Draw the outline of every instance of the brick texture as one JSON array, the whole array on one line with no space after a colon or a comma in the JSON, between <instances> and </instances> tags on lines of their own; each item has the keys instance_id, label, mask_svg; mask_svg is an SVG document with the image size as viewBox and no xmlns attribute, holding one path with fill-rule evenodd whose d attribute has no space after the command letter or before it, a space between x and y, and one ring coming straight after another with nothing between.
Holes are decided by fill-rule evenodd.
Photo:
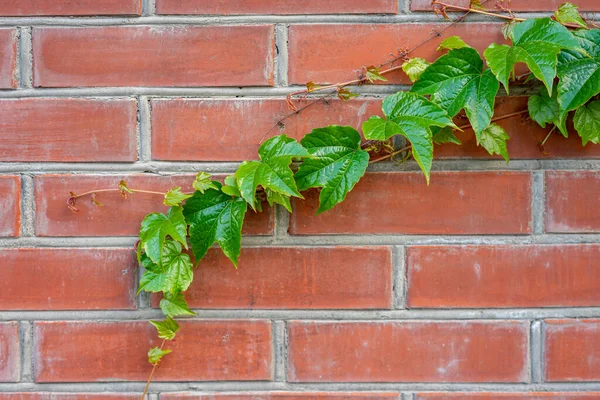
<instances>
[{"instance_id":1,"label":"brick texture","mask_svg":"<svg viewBox=\"0 0 600 400\"><path fill-rule=\"evenodd\" d=\"M561 0L536 0L532 1L528 0L501 0L497 3L514 11L553 11L561 4L565 2ZM577 5L581 11L600 11L600 4L594 0L572 0L571 3ZM411 11L432 11L431 4L431 0L411 0ZM448 0L444 3L452 4L464 7L468 7L470 3L469 0ZM496 9L494 2L492 1L484 5L488 10L493 11Z\"/></svg>"},{"instance_id":2,"label":"brick texture","mask_svg":"<svg viewBox=\"0 0 600 400\"><path fill-rule=\"evenodd\" d=\"M30 393L22 392L20 393L0 393L0 400L99 400L138 399L140 398L141 394L129 394L125 393L113 394L98 394L78 393L74 394L66 393Z\"/></svg>"},{"instance_id":3,"label":"brick texture","mask_svg":"<svg viewBox=\"0 0 600 400\"><path fill-rule=\"evenodd\" d=\"M409 248L407 261L408 269L408 306L418 308L445 308L449 307L464 308L517 307L588 306L596 306L600 304L600 294L597 289L600 284L600 272L596 266L600 253L600 246L591 245L533 246L426 246Z\"/></svg>"},{"instance_id":4,"label":"brick texture","mask_svg":"<svg viewBox=\"0 0 600 400\"><path fill-rule=\"evenodd\" d=\"M273 75L274 33L271 25L249 26L197 27L180 26L174 27L94 27L62 29L58 28L35 28L33 34L34 74L34 86L39 87L103 86L237 86L273 85ZM237 48L235 52L226 51L233 47Z\"/></svg>"},{"instance_id":5,"label":"brick texture","mask_svg":"<svg viewBox=\"0 0 600 400\"><path fill-rule=\"evenodd\" d=\"M134 252L129 249L56 249L26 248L24 249L6 249L0 252L0 277L0 310L64 310L87 309L135 309L135 277L137 269Z\"/></svg>"},{"instance_id":6,"label":"brick texture","mask_svg":"<svg viewBox=\"0 0 600 400\"><path fill-rule=\"evenodd\" d=\"M142 10L142 0L66 0L57 1L35 0L3 0L0 4L0 16L42 16L46 15L50 16L91 15L140 15Z\"/></svg>"},{"instance_id":7,"label":"brick texture","mask_svg":"<svg viewBox=\"0 0 600 400\"><path fill-rule=\"evenodd\" d=\"M415 396L417 400L427 399L436 400L442 400L459 399L472 398L490 400L516 400L533 398L533 399L556 400L574 400L578 399L593 400L600 399L600 393L597 392L593 393L467 393L462 393L419 393Z\"/></svg>"},{"instance_id":8,"label":"brick texture","mask_svg":"<svg viewBox=\"0 0 600 400\"><path fill-rule=\"evenodd\" d=\"M0 161L43 162L73 162L108 161L131 162L136 160L137 156L135 137L137 113L136 101L128 99L97 100L93 99L63 99L55 98L0 100Z\"/></svg>"},{"instance_id":9,"label":"brick texture","mask_svg":"<svg viewBox=\"0 0 600 400\"><path fill-rule=\"evenodd\" d=\"M0 327L0 382L17 382L20 378L20 369L21 361L20 354L21 350L19 334L19 327L17 322L1 322Z\"/></svg>"},{"instance_id":10,"label":"brick texture","mask_svg":"<svg viewBox=\"0 0 600 400\"><path fill-rule=\"evenodd\" d=\"M545 378L549 381L600 381L600 320L552 320L545 323Z\"/></svg>"},{"instance_id":11,"label":"brick texture","mask_svg":"<svg viewBox=\"0 0 600 400\"><path fill-rule=\"evenodd\" d=\"M432 382L523 382L527 377L527 326L521 323L508 321L497 321L492 323L418 322L365 322L359 323L309 322L297 321L289 324L289 344L288 377L292 382ZM479 367L485 365L485 370Z\"/></svg>"},{"instance_id":12,"label":"brick texture","mask_svg":"<svg viewBox=\"0 0 600 400\"><path fill-rule=\"evenodd\" d=\"M337 207L335 212L315 215L318 207L318 197L316 192L308 193L306 201L294 201L295 212L291 216L290 233L294 235L323 234L520 234L531 233L531 174L514 172L447 172L432 174L431 183L428 187L421 173L368 173L347 197L346 201ZM440 199L444 199L444 207L440 207Z\"/></svg>"},{"instance_id":13,"label":"brick texture","mask_svg":"<svg viewBox=\"0 0 600 400\"><path fill-rule=\"evenodd\" d=\"M159 345L156 330L146 322L103 322L83 321L61 322L37 322L34 327L35 353L35 382L77 382L122 380L145 381L148 375L147 358L148 347ZM160 381L263 380L271 380L272 347L270 322L258 320L252 321L205 321L183 322L177 341L168 343L168 348L174 351L161 365L161 374L155 378ZM65 336L69 336L69 341L64 340Z\"/></svg>"},{"instance_id":14,"label":"brick texture","mask_svg":"<svg viewBox=\"0 0 600 400\"><path fill-rule=\"evenodd\" d=\"M18 83L16 75L17 57L17 30L13 28L0 28L0 89L5 89L16 88Z\"/></svg>"},{"instance_id":15,"label":"brick texture","mask_svg":"<svg viewBox=\"0 0 600 400\"><path fill-rule=\"evenodd\" d=\"M13 237L19 235L21 214L21 202L20 198L21 184L20 176L0 176L0 237L4 237L8 236Z\"/></svg>"}]
</instances>

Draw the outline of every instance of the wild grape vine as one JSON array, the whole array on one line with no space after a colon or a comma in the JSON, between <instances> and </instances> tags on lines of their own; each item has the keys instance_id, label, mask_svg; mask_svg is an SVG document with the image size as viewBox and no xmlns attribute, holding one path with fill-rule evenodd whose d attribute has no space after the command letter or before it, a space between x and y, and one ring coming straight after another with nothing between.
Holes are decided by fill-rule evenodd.
<instances>
[{"instance_id":1,"label":"wild grape vine","mask_svg":"<svg viewBox=\"0 0 600 400\"><path fill-rule=\"evenodd\" d=\"M453 119L463 110L476 137L476 142L492 155L500 155L508 162L507 142L509 135L496 121L507 116L494 117L495 101L501 86L509 93L511 82L524 79L532 89L526 113L543 128L549 125L549 135L556 130L567 137L567 119L572 116L573 124L584 145L600 143L600 29L591 29L572 3L560 5L553 18L520 20L511 15L497 15L510 20L501 30L512 45L491 43L482 55L456 35L443 40L437 48L442 55L431 63L421 58L404 58L402 65L385 70L370 66L359 80L321 88L310 81L304 94L332 88L343 101L356 96L345 87L353 82L382 81L387 73L401 68L414 83L410 92L399 92L385 98L381 104L384 117L372 116L362 124L362 136L354 127L334 125L313 130L299 141L283 135L271 137L259 147L257 160L243 162L234 174L225 178L223 183L211 179L209 174L200 171L193 183L194 193L183 193L179 187L162 193L129 188L124 181L116 189L103 189L71 196L67 204L75 212L77 199L88 194L97 205L96 192L119 190L125 196L141 192L164 195L164 204L170 207L168 213L150 213L141 224L137 253L139 264L145 269L137 292L161 293L160 308L167 318L162 321L151 321L163 343L149 351L148 360L153 366L148 385L161 358L172 351L164 348L166 342L174 339L180 327L174 318L196 315L186 304L184 294L194 279L194 268L216 243L236 268L241 252L242 225L248 209L261 213L264 201L270 206L278 203L292 213L291 197L303 199L301 192L313 188L320 189L318 213L328 211L344 200L365 173L369 163L384 160L402 153L416 161L429 184L435 144L449 143L462 144L453 132L466 128L455 125ZM400 150L391 149L389 140L399 135L409 144ZM447 10L463 8L434 1L435 10L445 17ZM520 78L515 75L515 64L526 64L529 72ZM482 10L480 3L474 0L467 11L496 15ZM372 151L384 148L386 156L371 159ZM290 95L287 102L294 108Z\"/></svg>"}]
</instances>

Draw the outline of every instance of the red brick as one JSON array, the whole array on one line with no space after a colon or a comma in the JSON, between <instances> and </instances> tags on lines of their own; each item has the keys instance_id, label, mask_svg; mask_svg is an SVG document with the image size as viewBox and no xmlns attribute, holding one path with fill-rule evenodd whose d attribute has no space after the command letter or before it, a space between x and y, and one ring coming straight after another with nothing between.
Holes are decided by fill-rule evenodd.
<instances>
[{"instance_id":1,"label":"red brick","mask_svg":"<svg viewBox=\"0 0 600 400\"><path fill-rule=\"evenodd\" d=\"M600 400L600 393L596 392L592 393L578 393L580 392L564 393L471 393L463 392L461 393L420 393L416 394L416 400L427 399L440 400L463 399L469 399L502 400L518 400L528 398L551 400L574 400L578 399L593 400Z\"/></svg>"},{"instance_id":2,"label":"red brick","mask_svg":"<svg viewBox=\"0 0 600 400\"><path fill-rule=\"evenodd\" d=\"M292 25L289 29L289 82L296 84L305 84L310 81L321 83L328 82L332 83L354 79L360 67L383 63L390 58L390 54L400 47L411 49L431 38L433 30L441 30L449 26L445 23L436 24L424 23L405 23L401 24L324 24ZM446 37L458 35L464 38L468 43L482 52L491 42L505 42L500 29L502 24L470 23L454 25L443 31L441 37L429 41L410 54L411 57L422 57L430 61L437 59L440 54L436 49L440 42ZM401 70L387 75L388 83L411 83Z\"/></svg>"},{"instance_id":3,"label":"red brick","mask_svg":"<svg viewBox=\"0 0 600 400\"><path fill-rule=\"evenodd\" d=\"M291 382L523 382L528 378L527 363L528 327L526 323L507 321L477 322L327 322L295 321L288 324L289 344L288 377Z\"/></svg>"},{"instance_id":4,"label":"red brick","mask_svg":"<svg viewBox=\"0 0 600 400\"><path fill-rule=\"evenodd\" d=\"M259 309L263 308L294 309L370 309L391 307L391 251L383 247L354 248L348 247L326 248L243 248L238 270L231 267L231 262L217 249L211 250L202 262L202 267L195 271L195 280L185 296L192 308L226 308Z\"/></svg>"},{"instance_id":5,"label":"red brick","mask_svg":"<svg viewBox=\"0 0 600 400\"><path fill-rule=\"evenodd\" d=\"M20 378L20 364L21 366L20 355L21 350L20 347L19 328L17 322L7 322L3 323L0 323L0 382L17 382Z\"/></svg>"},{"instance_id":6,"label":"red brick","mask_svg":"<svg viewBox=\"0 0 600 400\"><path fill-rule=\"evenodd\" d=\"M3 0L0 4L0 15L5 16L66 16L89 15L140 15L142 10L142 0L81 0L59 1L35 0Z\"/></svg>"},{"instance_id":7,"label":"red brick","mask_svg":"<svg viewBox=\"0 0 600 400\"><path fill-rule=\"evenodd\" d=\"M600 257L600 246L592 245L533 246L429 246L409 247L408 252L408 306L416 308L479 308L502 307L553 307L600 306L600 270L597 266L597 261Z\"/></svg>"},{"instance_id":8,"label":"red brick","mask_svg":"<svg viewBox=\"0 0 600 400\"><path fill-rule=\"evenodd\" d=\"M600 381L600 320L595 320L560 320L546 321L545 330L545 377L547 381Z\"/></svg>"},{"instance_id":9,"label":"red brick","mask_svg":"<svg viewBox=\"0 0 600 400\"><path fill-rule=\"evenodd\" d=\"M35 87L107 86L232 86L273 85L274 28L270 25L249 26L230 26L208 27L186 26L150 27L35 28L33 32L34 82Z\"/></svg>"},{"instance_id":10,"label":"red brick","mask_svg":"<svg viewBox=\"0 0 600 400\"><path fill-rule=\"evenodd\" d=\"M137 157L135 138L137 119L136 101L129 99L107 100L40 98L10 99L0 100L0 161L45 162L107 161L130 162L135 161Z\"/></svg>"},{"instance_id":11,"label":"red brick","mask_svg":"<svg viewBox=\"0 0 600 400\"><path fill-rule=\"evenodd\" d=\"M600 146L589 144L583 148L580 136L571 127L569 138L565 138L556 131L545 144L543 149L540 149L540 145L549 132L550 127L542 128L525 113L496 122L506 130L510 137L508 144L508 152L511 159L536 159L581 158L596 159L600 158ZM500 156L492 156L482 147L477 145L473 129L466 129L462 132L456 132L457 137L462 141L462 145L447 144L435 146L435 157L439 159L468 158L478 158L485 159L496 158L500 160ZM513 97L497 97L496 102L495 113L496 117L507 115L527 109L527 96L515 96ZM456 118L456 122L459 126L468 125L468 121Z\"/></svg>"},{"instance_id":12,"label":"red brick","mask_svg":"<svg viewBox=\"0 0 600 400\"><path fill-rule=\"evenodd\" d=\"M238 161L257 158L257 150L263 140L282 133L299 140L313 129L333 124L353 126L358 129L366 119L375 114L381 114L381 99L370 99L362 98L349 102L331 101L326 104L317 104L304 110L301 115L284 120L285 129L273 128L274 124L280 119L291 113L285 99L158 99L152 101L152 153L154 159L165 160ZM299 108L305 106L307 102L299 100L295 102ZM243 135L240 135L240 127L243 127Z\"/></svg>"},{"instance_id":13,"label":"red brick","mask_svg":"<svg viewBox=\"0 0 600 400\"><path fill-rule=\"evenodd\" d=\"M97 200L105 206L99 208L93 205L89 196L79 199L76 206L81 211L74 213L67 208L66 202L71 191L80 193L101 188L117 188L120 180L124 179L131 188L159 191L165 191L181 185L183 191L192 191L193 175L160 176L156 175L103 176L97 175L44 175L35 178L36 234L40 236L135 236L139 233L140 223L147 214L153 212L167 212L168 208L163 203L163 197L158 195L138 193L130 195L128 199L123 199L119 192L98 193ZM244 227L244 233L249 234L267 235L273 232L273 209L265 209L264 213L254 213L251 209L247 212Z\"/></svg>"},{"instance_id":14,"label":"red brick","mask_svg":"<svg viewBox=\"0 0 600 400\"><path fill-rule=\"evenodd\" d=\"M17 55L17 29L11 28L6 29L2 28L0 31L0 88L5 89L16 88L18 83L16 75Z\"/></svg>"},{"instance_id":15,"label":"red brick","mask_svg":"<svg viewBox=\"0 0 600 400\"><path fill-rule=\"evenodd\" d=\"M339 205L331 212L315 215L318 207L318 197L316 191L306 192L306 200L294 202L295 211L291 216L290 233L295 235L318 234L523 234L531 233L531 174L520 172L447 172L433 173L428 187L422 173L369 173L361 180L343 203Z\"/></svg>"},{"instance_id":16,"label":"red brick","mask_svg":"<svg viewBox=\"0 0 600 400\"><path fill-rule=\"evenodd\" d=\"M74 394L62 393L33 393L22 392L18 393L0 393L0 400L108 400L131 399L131 400L140 399L141 394L128 394L124 393L112 394L100 394L78 393Z\"/></svg>"},{"instance_id":17,"label":"red brick","mask_svg":"<svg viewBox=\"0 0 600 400\"><path fill-rule=\"evenodd\" d=\"M560 4L564 3L564 0L538 0L534 1L528 0L501 0L500 2L494 1L489 1L489 3L483 5L490 11L499 10L495 7L495 3L501 4L505 7L515 11L555 11ZM570 2L580 7L580 11L600 11L600 4L598 4L597 0L572 0ZM411 11L432 11L431 3L432 5L432 0L411 0ZM458 5L464 7L468 7L470 3L470 0L446 0L444 3Z\"/></svg>"},{"instance_id":18,"label":"red brick","mask_svg":"<svg viewBox=\"0 0 600 400\"><path fill-rule=\"evenodd\" d=\"M341 393L331 393L319 392L309 393L305 392L299 393L270 392L268 393L250 393L228 394L218 394L202 395L191 393L161 393L161 399L166 400L186 399L197 400L304 400L308 399L325 400L359 400L363 399L372 400L397 400L399 397L399 393Z\"/></svg>"},{"instance_id":19,"label":"red brick","mask_svg":"<svg viewBox=\"0 0 600 400\"><path fill-rule=\"evenodd\" d=\"M20 198L21 184L20 177L16 176L0 176L0 236L11 236L9 237L19 236L20 228L21 202Z\"/></svg>"},{"instance_id":20,"label":"red brick","mask_svg":"<svg viewBox=\"0 0 600 400\"><path fill-rule=\"evenodd\" d=\"M597 200L600 196L600 177L598 171L547 171L546 176L546 219L545 228L547 232L558 233L593 232L600 232L600 211Z\"/></svg>"},{"instance_id":21,"label":"red brick","mask_svg":"<svg viewBox=\"0 0 600 400\"><path fill-rule=\"evenodd\" d=\"M237 14L352 14L379 13L396 13L398 9L398 0L371 0L367 2L360 0L332 0L325 2L318 0L286 1L276 0L222 0L218 1L192 0L156 0L156 10L158 14L222 14L226 15Z\"/></svg>"},{"instance_id":22,"label":"red brick","mask_svg":"<svg viewBox=\"0 0 600 400\"><path fill-rule=\"evenodd\" d=\"M146 321L125 322L57 321L35 323L34 328L35 382L78 382L128 380L135 381L145 381L151 369L146 357L148 349L159 344L155 329ZM248 321L205 320L201 321L183 321L176 341L167 343L165 347L174 351L163 360L158 374L154 377L154 381L204 381L235 380L254 381L271 379L272 344L271 339L271 325L269 321L258 320Z\"/></svg>"},{"instance_id":23,"label":"red brick","mask_svg":"<svg viewBox=\"0 0 600 400\"><path fill-rule=\"evenodd\" d=\"M62 249L23 248L19 249L4 249L0 254L1 275L0 284L0 310L64 310L87 309L135 309L135 288L137 265L133 251L128 249Z\"/></svg>"}]
</instances>

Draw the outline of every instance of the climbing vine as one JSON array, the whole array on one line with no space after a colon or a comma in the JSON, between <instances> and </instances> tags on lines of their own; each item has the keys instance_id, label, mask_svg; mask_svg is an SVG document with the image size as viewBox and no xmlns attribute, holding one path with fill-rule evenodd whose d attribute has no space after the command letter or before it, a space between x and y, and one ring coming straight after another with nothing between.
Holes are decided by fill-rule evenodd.
<instances>
[{"instance_id":1,"label":"climbing vine","mask_svg":"<svg viewBox=\"0 0 600 400\"><path fill-rule=\"evenodd\" d=\"M394 59L401 61L400 65L385 68L372 66L364 68L357 80L321 87L310 81L305 89L291 94L286 99L294 114L300 113L293 101L295 96L326 92L324 99L333 94L345 101L357 96L347 86L386 80L385 74L402 69L414 84L410 91L396 93L385 98L381 104L384 117L372 116L361 126L362 136L355 127L334 125L313 130L298 141L284 135L272 136L258 148L258 160L244 161L233 175L227 176L223 183L213 180L209 174L200 171L193 183L194 193L184 193L179 186L164 193L130 188L123 180L118 188L97 190L80 194L72 193L67 205L75 212L78 198L88 196L98 206L97 193L118 190L125 197L141 192L164 196L164 204L170 207L167 214L151 213L142 220L136 257L144 270L138 292L161 293L160 308L167 318L162 321L152 321L163 344L148 351L148 360L153 366L144 395L161 359L172 351L165 348L167 342L173 340L180 328L175 318L195 315L186 302L184 294L194 279L194 268L216 243L237 269L241 250L242 225L247 212L261 212L264 203L280 205L292 213L291 198L303 198L301 192L313 188L320 189L318 213L328 211L343 201L365 173L369 164L401 156L400 162L413 157L429 183L435 144L462 144L454 133L472 127L477 143L493 155L500 155L508 162L507 140L511 137L496 121L525 112L543 128L548 127L548 138L555 131L568 137L567 121L570 116L583 144L600 144L600 31L578 13L577 7L569 3L562 4L552 18L520 19L507 10L502 14L486 11L478 0L472 0L470 9L434 1L434 10L447 19L449 10L481 13L507 19L502 31L510 45L491 43L482 55L459 37L453 36L442 41L438 48L441 56L432 62L419 58L411 58L406 50ZM512 83L529 85L528 110L494 117L495 100L502 86L508 94ZM399 150L392 147L389 140L397 136L403 138L407 144ZM470 124L458 127L453 120L463 110ZM515 64L525 64L529 72L519 77L515 72Z\"/></svg>"}]
</instances>

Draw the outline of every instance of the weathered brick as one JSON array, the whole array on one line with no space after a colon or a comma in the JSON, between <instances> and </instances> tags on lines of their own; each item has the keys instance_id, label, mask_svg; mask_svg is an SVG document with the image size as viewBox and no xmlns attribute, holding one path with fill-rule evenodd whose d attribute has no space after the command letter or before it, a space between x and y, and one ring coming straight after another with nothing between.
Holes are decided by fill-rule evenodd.
<instances>
[{"instance_id":1,"label":"weathered brick","mask_svg":"<svg viewBox=\"0 0 600 400\"><path fill-rule=\"evenodd\" d=\"M101 394L79 393L51 393L49 392L41 393L21 392L15 393L0 393L0 400L99 400L140 399L141 394L133 394L123 393L113 394L105 393Z\"/></svg>"},{"instance_id":2,"label":"weathered brick","mask_svg":"<svg viewBox=\"0 0 600 400\"><path fill-rule=\"evenodd\" d=\"M0 4L0 16L70 16L87 15L91 16L96 15L140 15L142 10L142 0L82 0L60 1L34 0L3 0Z\"/></svg>"},{"instance_id":3,"label":"weathered brick","mask_svg":"<svg viewBox=\"0 0 600 400\"><path fill-rule=\"evenodd\" d=\"M245 86L273 84L274 30L272 25L254 25L250 26L227 26L109 27L59 28L35 28L33 32L34 82L35 87L108 86Z\"/></svg>"},{"instance_id":4,"label":"weathered brick","mask_svg":"<svg viewBox=\"0 0 600 400\"><path fill-rule=\"evenodd\" d=\"M35 178L36 234L42 236L136 236L139 232L140 224L147 213L154 212L167 212L168 208L163 203L163 199L160 195L137 193L130 195L128 199L123 199L119 192L98 193L97 199L104 207L95 207L89 196L78 200L76 205L80 212L74 213L67 208L66 203L71 191L78 193L104 188L117 188L120 180L124 179L130 188L159 191L165 191L181 185L183 191L192 191L193 175L180 175L170 176L148 175L109 176L93 175L43 175ZM244 225L244 233L249 234L267 235L273 232L273 210L269 208L262 213L256 213L249 209Z\"/></svg>"},{"instance_id":5,"label":"weathered brick","mask_svg":"<svg viewBox=\"0 0 600 400\"><path fill-rule=\"evenodd\" d=\"M545 228L547 232L560 233L591 232L600 232L600 211L597 200L600 196L600 175L598 171L546 171L546 217Z\"/></svg>"},{"instance_id":6,"label":"weathered brick","mask_svg":"<svg viewBox=\"0 0 600 400\"><path fill-rule=\"evenodd\" d=\"M410 57L422 57L432 62L440 56L436 48L445 37L456 35L463 37L467 42L481 52L492 42L500 43L505 41L500 30L501 24L493 23L479 23L457 24L448 28L448 24L412 23L400 24L320 24L292 25L289 29L289 82L296 84L305 84L310 81L318 83L333 83L355 79L357 75L351 71L357 71L363 66L383 63L391 57L389 53L399 48L414 49L418 44L419 48L410 53ZM403 71L396 71L386 75L389 83L411 83ZM435 31L445 29L439 38L424 42L433 37Z\"/></svg>"},{"instance_id":7,"label":"weathered brick","mask_svg":"<svg viewBox=\"0 0 600 400\"><path fill-rule=\"evenodd\" d=\"M21 181L19 176L0 176L0 237L5 236L13 237L15 236L19 236L20 228L21 204L20 194L21 188Z\"/></svg>"},{"instance_id":8,"label":"weathered brick","mask_svg":"<svg viewBox=\"0 0 600 400\"><path fill-rule=\"evenodd\" d=\"M576 400L580 399L591 400L596 400L600 399L600 393L596 392L590 393L571 392L557 393L532 393L528 392L518 393L471 393L465 392L455 393L416 393L416 400L428 399L437 400L470 399L501 400L516 400L533 398L533 399L556 400Z\"/></svg>"},{"instance_id":9,"label":"weathered brick","mask_svg":"<svg viewBox=\"0 0 600 400\"><path fill-rule=\"evenodd\" d=\"M13 28L2 28L0 31L0 89L7 89L16 88L18 84L16 75L17 61L17 29Z\"/></svg>"},{"instance_id":10,"label":"weathered brick","mask_svg":"<svg viewBox=\"0 0 600 400\"><path fill-rule=\"evenodd\" d=\"M20 354L21 350L19 334L19 327L17 322L2 322L0 325L0 382L17 382L20 378L20 367L21 363Z\"/></svg>"},{"instance_id":11,"label":"weathered brick","mask_svg":"<svg viewBox=\"0 0 600 400\"><path fill-rule=\"evenodd\" d=\"M212 249L202 261L202 265L195 273L195 279L185 297L192 308L244 308L317 309L321 308L338 309L367 309L391 307L391 253L389 249L382 247L354 248L350 247L314 248L284 248L243 248L238 269L233 268L230 261L217 249Z\"/></svg>"},{"instance_id":12,"label":"weathered brick","mask_svg":"<svg viewBox=\"0 0 600 400\"><path fill-rule=\"evenodd\" d=\"M534 1L528 0L500 0L498 3L511 10L516 11L552 11L556 10L558 6L565 2L562 0L538 0ZM570 2L580 7L580 11L600 11L600 4L595 0L571 0ZM432 0L411 0L411 11L432 11ZM470 0L445 0L444 3L456 5L463 7L469 7L470 4ZM494 6L495 1L491 1L484 6L492 12L496 10Z\"/></svg>"},{"instance_id":13,"label":"weathered brick","mask_svg":"<svg viewBox=\"0 0 600 400\"><path fill-rule=\"evenodd\" d=\"M306 108L301 114L283 121L285 128L273 127L278 120L290 114L290 110L284 99L157 99L152 101L152 157L159 160L238 161L257 158L257 151L261 143L273 136L283 133L298 140L313 129L333 124L340 125L349 125L358 129L366 119L375 114L381 115L381 99L362 98L346 103L336 100ZM295 102L298 108L306 106L308 102L300 100Z\"/></svg>"},{"instance_id":14,"label":"weathered brick","mask_svg":"<svg viewBox=\"0 0 600 400\"><path fill-rule=\"evenodd\" d=\"M600 257L600 245L571 245L539 246L533 245L511 246L421 246L409 248L407 260L408 272L408 306L416 308L479 308L502 307L553 307L600 306L600 271L597 267L597 261Z\"/></svg>"},{"instance_id":15,"label":"weathered brick","mask_svg":"<svg viewBox=\"0 0 600 400\"><path fill-rule=\"evenodd\" d=\"M35 382L75 382L124 380L145 381L151 368L147 361L147 354L149 347L160 345L155 329L146 321L127 322L64 321L36 322L34 326ZM183 321L176 341L167 343L165 348L172 349L172 353L161 362L160 373L155 376L155 381L196 381L239 380L250 381L271 379L272 344L271 337L271 325L269 321L258 320L246 321L206 320L202 321Z\"/></svg>"},{"instance_id":16,"label":"weathered brick","mask_svg":"<svg viewBox=\"0 0 600 400\"><path fill-rule=\"evenodd\" d=\"M348 195L346 200L331 212L315 215L318 207L318 194L314 191L306 193L306 200L294 201L295 212L291 215L290 232L295 235L318 234L503 234L525 234L531 232L531 174L524 172L446 172L432 173L431 183L428 187L422 173L368 173Z\"/></svg>"},{"instance_id":17,"label":"weathered brick","mask_svg":"<svg viewBox=\"0 0 600 400\"><path fill-rule=\"evenodd\" d=\"M600 320L551 320L545 322L545 377L547 381L600 381Z\"/></svg>"},{"instance_id":18,"label":"weathered brick","mask_svg":"<svg viewBox=\"0 0 600 400\"><path fill-rule=\"evenodd\" d=\"M64 310L87 309L135 309L135 288L137 265L133 250L125 249L87 249L63 248L59 249L41 248L22 248L18 249L4 249L0 253L1 276L0 285L0 310Z\"/></svg>"},{"instance_id":19,"label":"weathered brick","mask_svg":"<svg viewBox=\"0 0 600 400\"><path fill-rule=\"evenodd\" d=\"M45 162L73 162L108 161L131 162L136 160L137 154L135 137L137 113L135 100L127 99L98 100L94 99L31 98L29 99L0 99L0 161Z\"/></svg>"},{"instance_id":20,"label":"weathered brick","mask_svg":"<svg viewBox=\"0 0 600 400\"><path fill-rule=\"evenodd\" d=\"M398 400L399 393L384 393L380 392L374 393L348 393L338 392L340 393L308 392L297 393L291 392L266 392L264 393L250 393L228 394L214 394L206 395L190 393L161 393L161 399L166 400L186 399L195 400L304 400L308 399L323 400L359 400L363 399L372 400Z\"/></svg>"},{"instance_id":21,"label":"weathered brick","mask_svg":"<svg viewBox=\"0 0 600 400\"><path fill-rule=\"evenodd\" d=\"M288 324L289 346L288 377L291 382L523 382L528 378L527 363L528 324L514 321L472 322L328 322L294 321Z\"/></svg>"},{"instance_id":22,"label":"weathered brick","mask_svg":"<svg viewBox=\"0 0 600 400\"><path fill-rule=\"evenodd\" d=\"M288 1L274 0L222 0L218 1L192 0L157 0L156 5L157 14L223 14L227 15L234 14L356 14L379 13L396 13L398 9L398 0L371 0L367 2L360 0L332 0L325 2L318 0Z\"/></svg>"}]
</instances>

